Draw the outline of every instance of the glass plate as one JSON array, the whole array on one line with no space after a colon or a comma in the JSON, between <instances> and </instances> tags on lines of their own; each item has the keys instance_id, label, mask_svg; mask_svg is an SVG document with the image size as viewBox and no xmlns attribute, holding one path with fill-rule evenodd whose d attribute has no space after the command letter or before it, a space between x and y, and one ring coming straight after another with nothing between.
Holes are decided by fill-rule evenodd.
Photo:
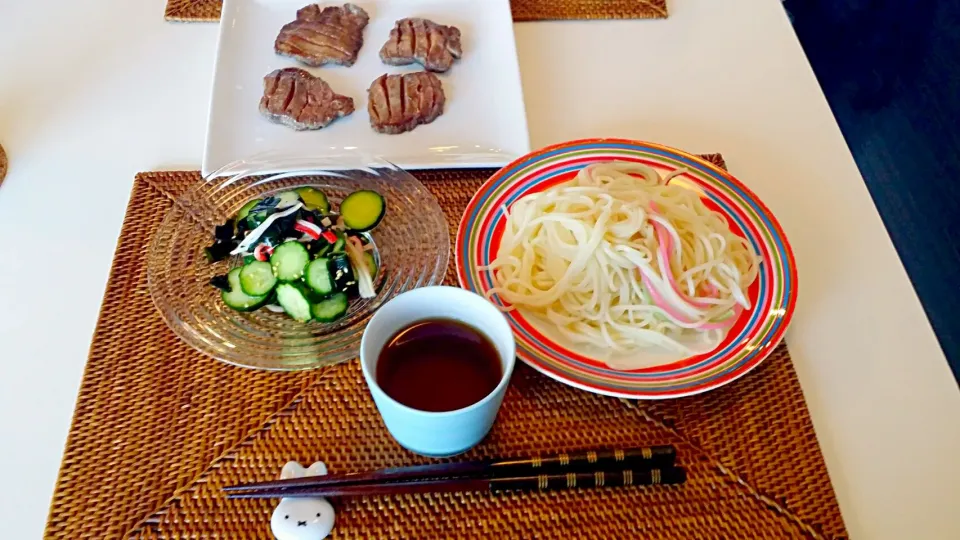
<instances>
[{"instance_id":1,"label":"glass plate","mask_svg":"<svg viewBox=\"0 0 960 540\"><path fill-rule=\"evenodd\" d=\"M152 299L173 332L198 351L228 363L247 367L275 370L291 370L317 368L357 357L361 334L369 317L385 301L406 290L440 283L445 275L449 254L449 238L445 215L433 195L412 175L381 159L357 154L310 159L262 157L234 163L208 176L201 184L178 199L162 223L148 252L148 285ZM224 305L217 290L208 283L211 278L241 264L238 256L211 265L201 251L214 242L214 227L236 214L247 201L303 186L317 187L327 195L334 210L348 193L360 189L375 190L384 196L387 206L386 216L370 234L377 248L381 269L375 279L376 298L351 300L346 317L333 323L298 323L284 314L263 309L253 312L237 312Z\"/></svg>"}]
</instances>

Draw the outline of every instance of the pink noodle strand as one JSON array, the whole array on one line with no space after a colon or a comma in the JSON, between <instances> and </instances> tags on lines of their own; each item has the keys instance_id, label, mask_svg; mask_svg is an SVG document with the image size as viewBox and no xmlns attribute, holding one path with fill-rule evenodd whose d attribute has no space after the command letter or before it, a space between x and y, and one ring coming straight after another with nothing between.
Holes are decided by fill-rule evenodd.
<instances>
[{"instance_id":1,"label":"pink noodle strand","mask_svg":"<svg viewBox=\"0 0 960 540\"><path fill-rule=\"evenodd\" d=\"M652 299L655 305L662 309L673 318L687 324L691 324L695 322L691 320L671 306L660 294L655 287L652 286L651 281L642 269L638 269L643 284L649 292Z\"/></svg>"},{"instance_id":2,"label":"pink noodle strand","mask_svg":"<svg viewBox=\"0 0 960 540\"><path fill-rule=\"evenodd\" d=\"M711 304L697 300L686 295L678 285L673 275L670 257L673 248L672 237L663 225L651 219L652 225L657 235L658 243L658 253L665 263L667 282L675 293L694 308L709 308ZM655 304L676 319L690 325L695 322L673 308L660 294L656 289L652 287L649 279L641 269L641 280L648 290ZM698 324L696 328L704 330L724 329L730 326L739 316L742 311L742 306L736 305L733 311L733 315L720 322ZM708 281L706 285L708 295L716 297L718 290ZM650 205L656 216L660 216L656 203L651 200Z\"/></svg>"},{"instance_id":3,"label":"pink noodle strand","mask_svg":"<svg viewBox=\"0 0 960 540\"><path fill-rule=\"evenodd\" d=\"M658 252L665 262L667 270L666 275L667 280L672 289L684 300L694 308L708 308L712 305L690 297L684 293L677 283L672 273L671 256L673 249L673 241L672 237L663 225L656 221L650 220L656 232L658 240ZM655 207L655 203L651 202L651 207ZM660 218L660 213L656 215Z\"/></svg>"}]
</instances>

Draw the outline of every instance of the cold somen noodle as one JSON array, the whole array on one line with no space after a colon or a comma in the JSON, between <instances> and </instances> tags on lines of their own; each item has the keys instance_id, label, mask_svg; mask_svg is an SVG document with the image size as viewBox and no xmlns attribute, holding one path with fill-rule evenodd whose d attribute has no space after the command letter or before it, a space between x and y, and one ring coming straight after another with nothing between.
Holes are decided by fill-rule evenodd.
<instances>
[{"instance_id":1,"label":"cold somen noodle","mask_svg":"<svg viewBox=\"0 0 960 540\"><path fill-rule=\"evenodd\" d=\"M663 177L654 169L638 163L608 162L591 165L581 170L573 181L522 197L511 205L496 259L485 268L493 272L494 285L487 296L498 295L508 309L522 308L555 324L559 332L576 344L590 345L618 354L617 368L636 368L622 355L655 346L686 354L714 348L742 311L752 309L745 291L758 275L759 259L747 241L731 232L726 217L707 208L696 191L670 182L682 169Z\"/></svg>"}]
</instances>

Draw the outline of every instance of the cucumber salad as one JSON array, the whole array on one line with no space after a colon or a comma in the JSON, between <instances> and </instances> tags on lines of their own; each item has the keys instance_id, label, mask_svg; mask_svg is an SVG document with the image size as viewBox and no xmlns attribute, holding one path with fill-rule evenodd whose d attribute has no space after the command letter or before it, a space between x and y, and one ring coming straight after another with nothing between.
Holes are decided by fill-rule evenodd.
<instances>
[{"instance_id":1,"label":"cucumber salad","mask_svg":"<svg viewBox=\"0 0 960 540\"><path fill-rule=\"evenodd\" d=\"M215 229L215 242L203 250L207 260L213 263L235 256L242 257L243 265L231 269L227 274L215 276L210 283L221 291L221 298L228 307L240 311L253 311L264 307L276 312L283 312L297 321L333 322L346 314L349 301L354 298L371 298L377 295L374 286L379 267L375 247L369 234L381 221L386 211L385 199L376 191L364 190L352 192L340 203L339 212L332 212L326 195L318 189L304 187L248 202L234 217Z\"/></svg>"}]
</instances>

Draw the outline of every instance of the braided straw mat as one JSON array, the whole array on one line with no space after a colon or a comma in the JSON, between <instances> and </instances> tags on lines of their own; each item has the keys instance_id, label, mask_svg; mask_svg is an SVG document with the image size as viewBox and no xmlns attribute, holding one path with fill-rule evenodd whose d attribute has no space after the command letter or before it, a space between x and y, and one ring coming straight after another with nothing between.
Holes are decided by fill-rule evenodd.
<instances>
[{"instance_id":1,"label":"braided straw mat","mask_svg":"<svg viewBox=\"0 0 960 540\"><path fill-rule=\"evenodd\" d=\"M229 366L193 351L167 328L151 302L146 280L146 250L172 200L201 179L197 172L139 173L133 188L82 383L47 526L46 538L206 538L239 539L269 538L270 501L224 499L218 489L224 485L276 478L286 460L325 461L333 473L427 462L399 447L385 430L366 389L356 360L319 370L287 373L256 371ZM742 379L705 395L659 402L634 402L590 394L556 382L518 364L496 424L485 442L459 459L502 456L526 456L570 450L672 443L690 476L686 485L504 494L433 494L336 500L335 538L671 538L844 538L845 530L788 352L782 344L768 360ZM453 236L463 209L491 170L448 170L417 173L445 210ZM454 283L452 261L446 282Z\"/></svg>"},{"instance_id":2,"label":"braided straw mat","mask_svg":"<svg viewBox=\"0 0 960 540\"><path fill-rule=\"evenodd\" d=\"M515 22L546 20L600 19L622 19L667 18L666 0L511 0L513 18ZM217 22L220 18L222 0L167 0L165 19L170 21L189 22ZM308 4L311 0L304 0L304 5Z\"/></svg>"},{"instance_id":3,"label":"braided straw mat","mask_svg":"<svg viewBox=\"0 0 960 540\"><path fill-rule=\"evenodd\" d=\"M8 164L8 160L4 148L0 145L0 184L2 184L7 172Z\"/></svg>"}]
</instances>

